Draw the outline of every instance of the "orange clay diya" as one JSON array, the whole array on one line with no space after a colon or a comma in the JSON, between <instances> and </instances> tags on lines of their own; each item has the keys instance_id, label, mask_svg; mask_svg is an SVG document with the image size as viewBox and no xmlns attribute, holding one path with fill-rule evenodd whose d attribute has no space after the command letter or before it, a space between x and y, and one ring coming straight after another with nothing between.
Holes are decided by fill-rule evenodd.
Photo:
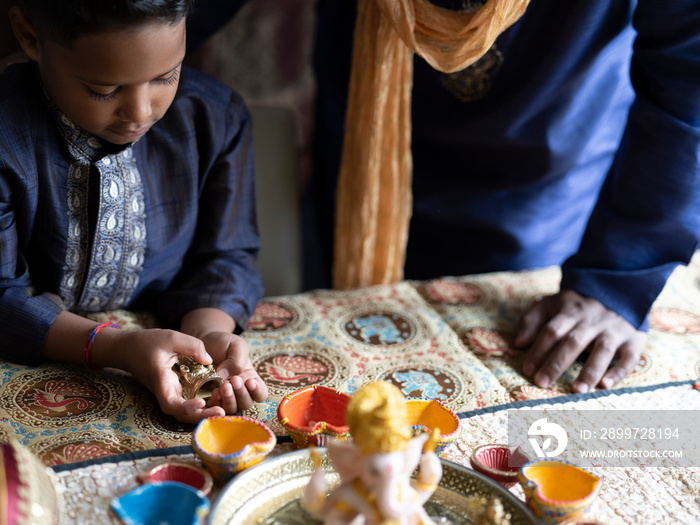
<instances>
[{"instance_id":1,"label":"orange clay diya","mask_svg":"<svg viewBox=\"0 0 700 525\"><path fill-rule=\"evenodd\" d=\"M192 446L202 461L206 468L217 481L222 482L227 481L240 471L258 463L272 450L276 443L276 438L270 429L262 422L243 416L222 416L207 418L201 421L194 430L192 441Z\"/></svg>"},{"instance_id":2,"label":"orange clay diya","mask_svg":"<svg viewBox=\"0 0 700 525\"><path fill-rule=\"evenodd\" d=\"M303 448L309 446L325 446L330 438L345 440L349 437L349 430L345 420L346 408L350 400L349 395L328 387L317 385L312 385L296 391L284 397L277 406L277 415L279 420L291 437L297 448Z\"/></svg>"},{"instance_id":3,"label":"orange clay diya","mask_svg":"<svg viewBox=\"0 0 700 525\"><path fill-rule=\"evenodd\" d=\"M425 398L407 398L406 401L408 423L411 426L413 435L416 436L424 432L431 434L435 429L439 429L440 431L435 448L436 453L440 454L444 449L459 437L461 430L461 423L459 417L450 409L445 405L439 401Z\"/></svg>"},{"instance_id":4,"label":"orange clay diya","mask_svg":"<svg viewBox=\"0 0 700 525\"><path fill-rule=\"evenodd\" d=\"M535 515L541 519L545 525L559 525L562 521L582 518L584 514L599 493L602 483L602 479L583 468L568 462L557 460L540 460L527 463L520 468L518 479L525 493L528 505Z\"/></svg>"},{"instance_id":5,"label":"orange clay diya","mask_svg":"<svg viewBox=\"0 0 700 525\"><path fill-rule=\"evenodd\" d=\"M402 393L395 385L384 381L377 381L364 386L355 392L347 406L345 417L352 439L346 441L330 440L327 447L329 459L340 477L341 483L329 492L324 469L320 467L320 458L311 451L316 468L303 494L302 505L313 515L328 525L347 523L389 523L397 525L422 524L434 524L422 506L435 491L442 476L442 466L434 450L440 431L437 427L430 436L425 432L413 438L408 406ZM419 464L421 468L416 479L412 479L412 474Z\"/></svg>"}]
</instances>

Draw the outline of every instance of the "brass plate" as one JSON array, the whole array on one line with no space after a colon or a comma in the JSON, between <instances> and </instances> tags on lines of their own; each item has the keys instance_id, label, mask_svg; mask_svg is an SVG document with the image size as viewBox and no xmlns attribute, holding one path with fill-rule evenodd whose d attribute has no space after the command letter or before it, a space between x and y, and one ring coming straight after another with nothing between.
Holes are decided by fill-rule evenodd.
<instances>
[{"instance_id":1,"label":"brass plate","mask_svg":"<svg viewBox=\"0 0 700 525\"><path fill-rule=\"evenodd\" d=\"M214 503L208 519L209 525L313 525L321 522L310 517L301 507L299 501L314 469L309 457L309 449L301 449L265 461L239 474L224 487ZM467 525L471 523L466 515L467 499L473 496L482 496L500 499L506 512L511 514L511 525L533 525L539 523L517 497L486 476L457 464L442 459L443 476L438 488L426 505L427 513L434 517L447 517L456 525ZM328 471L326 481L332 487L339 483L339 479L327 457L325 447L315 449L322 454L324 470Z\"/></svg>"}]
</instances>

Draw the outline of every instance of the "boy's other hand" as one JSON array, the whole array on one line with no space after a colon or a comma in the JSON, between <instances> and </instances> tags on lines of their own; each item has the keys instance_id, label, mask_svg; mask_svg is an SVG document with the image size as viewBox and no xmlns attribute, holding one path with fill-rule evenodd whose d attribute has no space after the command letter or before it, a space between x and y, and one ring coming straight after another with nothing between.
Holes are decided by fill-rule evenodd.
<instances>
[{"instance_id":1,"label":"boy's other hand","mask_svg":"<svg viewBox=\"0 0 700 525\"><path fill-rule=\"evenodd\" d=\"M520 320L515 337L515 346L522 348L530 347L525 354L522 368L524 375L531 377L536 385L545 389L554 383L585 350L590 349L582 369L573 385L573 391L579 393L591 391L596 387L611 388L622 380L638 364L647 334L637 330L626 320L594 299L587 298L570 289L545 298L533 304Z\"/></svg>"},{"instance_id":2,"label":"boy's other hand","mask_svg":"<svg viewBox=\"0 0 700 525\"><path fill-rule=\"evenodd\" d=\"M249 347L246 341L240 337L229 332L212 332L201 338L207 351L213 358L217 372L224 380L222 386L214 391L212 396L207 403L207 407L221 407L228 414L234 414L240 410L246 410L250 408L257 402L264 402L268 396L267 387L254 369L249 354Z\"/></svg>"}]
</instances>

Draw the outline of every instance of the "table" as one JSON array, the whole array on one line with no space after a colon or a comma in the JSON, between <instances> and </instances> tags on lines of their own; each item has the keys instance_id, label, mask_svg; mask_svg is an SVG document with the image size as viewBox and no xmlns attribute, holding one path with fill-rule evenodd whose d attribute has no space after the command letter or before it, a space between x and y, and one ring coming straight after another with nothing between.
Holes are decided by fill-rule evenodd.
<instances>
[{"instance_id":1,"label":"table","mask_svg":"<svg viewBox=\"0 0 700 525\"><path fill-rule=\"evenodd\" d=\"M539 389L519 374L522 353L510 346L517 318L537 296L557 292L561 274L558 268L404 282L349 291L324 290L262 299L244 335L250 346L253 364L268 385L270 398L243 414L266 422L281 439L275 454L292 449L276 416L276 405L284 395L307 385L322 384L350 393L369 381L383 379L398 385L406 395L439 399L461 416L464 427L460 440L444 451L446 459L467 465L470 452L480 443L504 440L506 409L557 408L639 409L644 408L700 410L700 392L693 386L700 375L700 258L696 256L687 267L678 267L655 303L650 318L651 330L638 367L612 391L571 394L571 383L581 366L577 362L551 388ZM126 374L112 369L99 373L80 367L48 363L36 368L0 362L0 440L16 439L59 474L70 523L118 523L107 509L110 498L136 486L135 474L169 455L197 462L189 447L194 426L180 423L161 413L152 395ZM700 470L693 466L685 468L604 468L605 486L591 511L593 517L608 523L697 523L700 519ZM126 330L156 325L149 314L119 311L93 315L94 320L116 322Z\"/></svg>"}]
</instances>

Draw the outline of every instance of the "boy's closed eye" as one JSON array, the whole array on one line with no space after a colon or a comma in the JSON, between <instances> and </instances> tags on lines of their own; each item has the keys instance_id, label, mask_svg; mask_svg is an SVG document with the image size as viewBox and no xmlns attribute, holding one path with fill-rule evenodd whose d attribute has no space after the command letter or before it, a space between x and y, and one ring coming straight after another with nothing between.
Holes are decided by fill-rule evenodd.
<instances>
[{"instance_id":1,"label":"boy's closed eye","mask_svg":"<svg viewBox=\"0 0 700 525\"><path fill-rule=\"evenodd\" d=\"M114 99L116 95L120 89L120 87L118 87L112 91L108 93L101 93L94 90L86 86L86 87L91 98L100 101L108 101Z\"/></svg>"},{"instance_id":2,"label":"boy's closed eye","mask_svg":"<svg viewBox=\"0 0 700 525\"><path fill-rule=\"evenodd\" d=\"M117 86L111 91L107 92L103 92L104 88L113 87L100 84L94 84L94 89L87 85L86 88L91 98L101 102L113 100L122 88L122 86ZM179 78L180 66L179 64L175 69L167 73L162 76L152 80L151 83L162 85L171 85L177 82Z\"/></svg>"}]
</instances>

